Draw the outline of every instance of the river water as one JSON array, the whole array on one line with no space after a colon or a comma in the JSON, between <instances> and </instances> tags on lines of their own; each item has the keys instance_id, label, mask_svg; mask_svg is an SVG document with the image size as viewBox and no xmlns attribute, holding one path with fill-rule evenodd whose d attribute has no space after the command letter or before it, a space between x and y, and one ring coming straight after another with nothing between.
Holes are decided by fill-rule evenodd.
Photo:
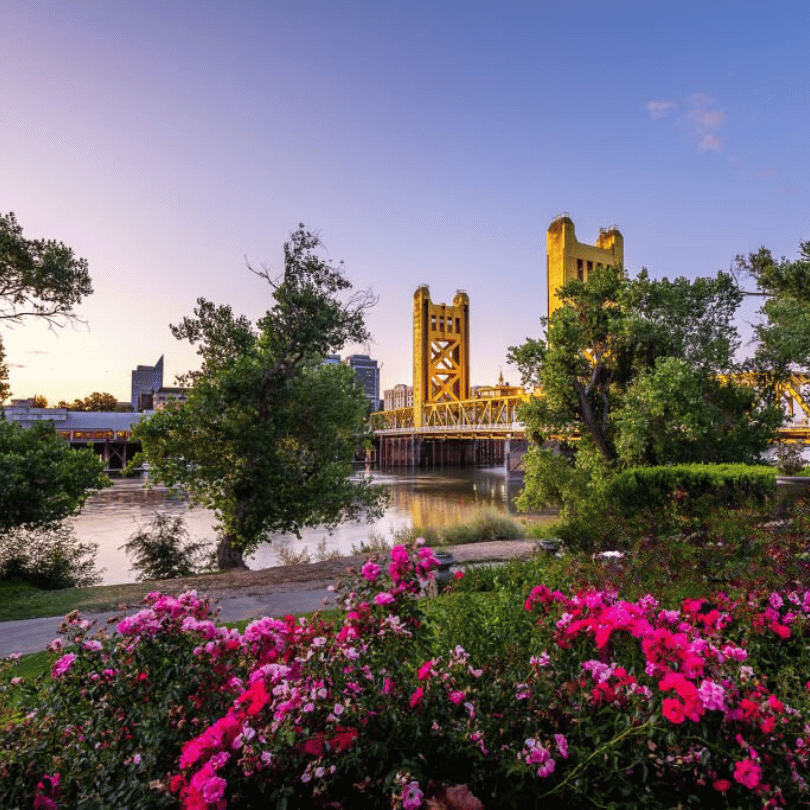
<instances>
[{"instance_id":1,"label":"river water","mask_svg":"<svg viewBox=\"0 0 810 810\"><path fill-rule=\"evenodd\" d=\"M300 540L290 535L276 535L272 542L263 544L246 560L250 568L258 569L281 564L285 561L278 551L285 549L292 555L305 551L313 562L336 550L342 555L350 554L373 535L382 536L389 541L396 530L412 526L439 527L472 521L483 509L515 515L513 500L519 490L507 484L502 468L485 469L445 468L431 471L358 471L357 475L370 474L376 483L386 488L389 494L389 504L383 516L370 524L365 522L341 524L330 533L322 529L305 529ZM182 515L192 539L208 542L214 547L216 534L214 513L200 507L190 507L187 499L162 487L145 484L144 480L122 479L114 481L112 486L91 496L78 516L72 518L78 539L98 543L97 568L103 569L102 584L121 584L135 581L136 575L131 568L126 553L120 548L139 527L146 527L157 512Z\"/></svg>"}]
</instances>

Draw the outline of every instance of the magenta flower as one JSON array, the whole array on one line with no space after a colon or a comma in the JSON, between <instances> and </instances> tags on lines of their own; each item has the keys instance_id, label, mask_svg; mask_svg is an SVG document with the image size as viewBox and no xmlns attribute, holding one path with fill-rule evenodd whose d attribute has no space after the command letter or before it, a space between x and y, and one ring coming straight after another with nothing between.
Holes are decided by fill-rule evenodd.
<instances>
[{"instance_id":1,"label":"magenta flower","mask_svg":"<svg viewBox=\"0 0 810 810\"><path fill-rule=\"evenodd\" d=\"M53 678L59 678L70 670L74 663L77 656L72 653L67 653L54 663L51 673Z\"/></svg>"},{"instance_id":2,"label":"magenta flower","mask_svg":"<svg viewBox=\"0 0 810 810\"><path fill-rule=\"evenodd\" d=\"M736 763L734 775L734 780L753 790L761 782L762 770L758 765L750 759Z\"/></svg>"},{"instance_id":3,"label":"magenta flower","mask_svg":"<svg viewBox=\"0 0 810 810\"><path fill-rule=\"evenodd\" d=\"M361 568L361 574L368 582L374 582L379 577L381 570L380 566L373 561L369 561Z\"/></svg>"},{"instance_id":4,"label":"magenta flower","mask_svg":"<svg viewBox=\"0 0 810 810\"><path fill-rule=\"evenodd\" d=\"M420 790L418 781L413 781L404 787L402 795L402 802L403 810L418 810L422 803L423 799L423 792Z\"/></svg>"}]
</instances>

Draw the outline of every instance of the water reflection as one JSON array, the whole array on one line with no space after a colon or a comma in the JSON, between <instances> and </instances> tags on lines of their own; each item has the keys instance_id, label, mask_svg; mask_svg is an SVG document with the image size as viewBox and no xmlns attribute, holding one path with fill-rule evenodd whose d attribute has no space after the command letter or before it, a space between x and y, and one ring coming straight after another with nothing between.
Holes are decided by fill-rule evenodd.
<instances>
[{"instance_id":1,"label":"water reflection","mask_svg":"<svg viewBox=\"0 0 810 810\"><path fill-rule=\"evenodd\" d=\"M385 487L389 494L389 504L383 516L372 523L360 522L341 524L331 534L323 529L304 530L300 539L287 535L276 535L272 544L264 544L246 560L251 568L262 568L280 564L278 549L286 546L293 555L305 551L314 560L329 553L350 554L374 533L389 538L396 530L411 526L439 527L471 521L484 509L515 515L514 499L520 489L508 484L501 469L470 469L448 468L442 470L393 472L359 471L358 475L371 474L375 483ZM192 539L215 543L214 517L211 511L198 507L190 508L187 499L159 486L145 487L141 480L116 480L113 486L90 497L82 513L73 520L80 539L99 543L98 566L106 569L103 579L104 584L131 582L135 577L125 553L119 548L135 530L148 524L156 512L182 514Z\"/></svg>"}]
</instances>

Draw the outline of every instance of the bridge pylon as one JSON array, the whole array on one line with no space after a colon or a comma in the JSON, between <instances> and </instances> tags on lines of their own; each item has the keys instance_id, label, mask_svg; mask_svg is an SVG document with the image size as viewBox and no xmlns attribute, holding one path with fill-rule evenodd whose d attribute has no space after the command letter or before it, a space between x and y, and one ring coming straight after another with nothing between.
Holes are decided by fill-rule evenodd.
<instances>
[{"instance_id":1,"label":"bridge pylon","mask_svg":"<svg viewBox=\"0 0 810 810\"><path fill-rule=\"evenodd\" d=\"M424 426L423 405L446 402L455 402L469 398L470 385L469 340L469 298L465 292L457 291L451 306L444 304L435 304L431 301L429 287L422 284L414 293L413 347L414 357L414 426L418 428Z\"/></svg>"}]
</instances>

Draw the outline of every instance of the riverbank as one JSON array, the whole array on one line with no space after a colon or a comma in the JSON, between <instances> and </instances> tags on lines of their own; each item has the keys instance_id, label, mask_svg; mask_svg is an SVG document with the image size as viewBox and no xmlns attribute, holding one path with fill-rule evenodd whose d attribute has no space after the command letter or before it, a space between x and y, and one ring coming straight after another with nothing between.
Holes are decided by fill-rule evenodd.
<instances>
[{"instance_id":1,"label":"riverbank","mask_svg":"<svg viewBox=\"0 0 810 810\"><path fill-rule=\"evenodd\" d=\"M31 588L17 588L13 591L0 591L4 597L0 601L0 634L3 622L46 617L62 616L73 610L93 614L122 610L139 604L148 593L155 591L172 594L193 590L217 600L264 596L270 594L321 590L336 582L351 568L361 566L370 555L350 555L313 563L304 563L246 571L228 571L174 579L51 591L41 591ZM536 540L503 540L441 548L453 555L458 564L480 563L506 560L530 556L536 549Z\"/></svg>"}]
</instances>

